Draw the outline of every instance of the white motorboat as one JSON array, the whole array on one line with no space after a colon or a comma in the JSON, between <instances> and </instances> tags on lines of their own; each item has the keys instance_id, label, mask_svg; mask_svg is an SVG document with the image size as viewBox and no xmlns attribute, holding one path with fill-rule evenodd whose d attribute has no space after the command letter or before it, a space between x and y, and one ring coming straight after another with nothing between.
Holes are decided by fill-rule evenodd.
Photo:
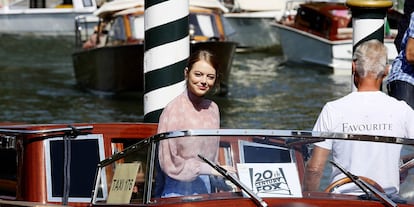
<instances>
[{"instance_id":1,"label":"white motorboat","mask_svg":"<svg viewBox=\"0 0 414 207\"><path fill-rule=\"evenodd\" d=\"M353 31L351 25L352 18L349 9L345 4L336 2L309 2L301 4L296 16L289 21L278 21L271 24L275 29L274 33L279 35L283 53L288 64L297 64L311 66L332 72L335 74L340 74L351 75L351 70L352 52L353 44L352 35ZM384 43L388 49L388 57L390 63L398 54L393 42L396 31L392 29L390 35L384 36ZM391 18L398 19L397 11L394 10L392 14L387 16L390 22Z\"/></svg>"},{"instance_id":2,"label":"white motorboat","mask_svg":"<svg viewBox=\"0 0 414 207\"><path fill-rule=\"evenodd\" d=\"M298 5L298 1L280 0L257 0L253 1L249 0L236 0L231 4L226 4L230 11L224 15L224 16L235 31L233 35L229 36L229 39L239 43L238 48L243 49L256 50L273 48L279 46L279 38L277 33L272 32L272 28L270 24L276 20L280 20L285 13L287 7L291 9L287 11L294 11L294 7Z\"/></svg>"},{"instance_id":3,"label":"white motorboat","mask_svg":"<svg viewBox=\"0 0 414 207\"><path fill-rule=\"evenodd\" d=\"M74 20L76 16L92 14L97 8L97 3L93 0L47 0L43 1L31 0L5 0L0 3L0 34L50 36L55 36L59 35L68 36L75 36L74 28L75 26Z\"/></svg>"}]
</instances>

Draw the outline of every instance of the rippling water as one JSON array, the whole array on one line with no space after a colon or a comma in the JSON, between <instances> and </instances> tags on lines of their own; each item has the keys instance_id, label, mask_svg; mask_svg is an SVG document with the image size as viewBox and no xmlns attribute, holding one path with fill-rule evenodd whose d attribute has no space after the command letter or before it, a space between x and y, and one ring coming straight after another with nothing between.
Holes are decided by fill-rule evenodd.
<instances>
[{"instance_id":1,"label":"rippling water","mask_svg":"<svg viewBox=\"0 0 414 207\"><path fill-rule=\"evenodd\" d=\"M142 94L131 93L113 97L102 97L83 91L76 87L71 60L71 54L74 42L69 38L64 39L52 38L18 38L7 36L0 36L0 122L47 123L61 123L68 124L81 122L85 123L98 122L138 122L143 120L143 105ZM325 102L341 97L351 91L351 77L334 75L311 68L286 66L282 64L282 53L236 53L230 79L229 94L225 97L213 97L221 109L222 128L282 129L294 129L311 130L320 111ZM412 191L406 190L404 197L414 197ZM413 189L403 184L402 189ZM328 181L326 173L323 186Z\"/></svg>"},{"instance_id":2,"label":"rippling water","mask_svg":"<svg viewBox=\"0 0 414 207\"><path fill-rule=\"evenodd\" d=\"M0 116L2 122L48 123L103 122L134 122L141 121L143 116L143 105L142 94L131 93L113 97L102 97L83 91L76 87L71 60L71 53L73 49L74 40L70 39L26 37L22 38L7 36L0 36L1 40L0 51L0 103L1 107ZM298 129L311 129L323 104L327 101L340 97L351 91L350 76L335 76L312 68L284 66L282 62L282 53L236 53L230 79L229 94L225 97L213 97L221 109L222 128Z\"/></svg>"}]
</instances>

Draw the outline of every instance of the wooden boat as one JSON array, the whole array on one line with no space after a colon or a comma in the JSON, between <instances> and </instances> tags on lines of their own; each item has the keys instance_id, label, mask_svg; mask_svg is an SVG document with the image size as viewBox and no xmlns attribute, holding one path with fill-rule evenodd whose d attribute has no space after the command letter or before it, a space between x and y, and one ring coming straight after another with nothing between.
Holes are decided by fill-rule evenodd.
<instances>
[{"instance_id":1,"label":"wooden boat","mask_svg":"<svg viewBox=\"0 0 414 207\"><path fill-rule=\"evenodd\" d=\"M96 2L93 0L80 1L82 0L59 0L61 1L49 0L40 1L34 0L6 0L0 2L0 34L26 35L47 36L74 36L75 34L73 29L75 26L73 19L79 15L91 15L97 8Z\"/></svg>"},{"instance_id":2,"label":"wooden boat","mask_svg":"<svg viewBox=\"0 0 414 207\"><path fill-rule=\"evenodd\" d=\"M335 74L344 74L351 75L352 47L352 30L351 25L352 21L349 9L344 3L332 2L311 2L301 4L295 17L287 17L284 21L274 22L272 25L279 35L283 53L288 64L297 64L317 67ZM388 49L388 55L390 63L398 54L393 42L397 30L392 30L391 33L384 38L384 43ZM393 15L389 15L388 18L390 23L396 22L401 16L391 10ZM396 28L396 26L391 25L391 28ZM297 46L300 42L300 47Z\"/></svg>"},{"instance_id":3,"label":"wooden boat","mask_svg":"<svg viewBox=\"0 0 414 207\"><path fill-rule=\"evenodd\" d=\"M45 125L18 125L9 123L0 127L0 150L2 165L0 172L0 206L19 206L60 205L68 203L72 206L85 206L90 202L91 192L89 188L93 188L93 182L96 170L96 164L107 157L111 156L114 152L121 151L127 146L156 133L157 124L115 123L87 124L76 124L72 126L55 124ZM70 179L64 178L63 162L69 165L66 170L70 171ZM70 186L70 193L66 196L64 186Z\"/></svg>"},{"instance_id":4,"label":"wooden boat","mask_svg":"<svg viewBox=\"0 0 414 207\"><path fill-rule=\"evenodd\" d=\"M295 8L299 3L299 1L283 0L257 0L253 1L249 0L236 0L228 2L224 1L227 8L229 8L229 12L225 13L224 16L234 30L235 32L229 36L229 39L238 43L238 50L242 51L247 50L247 51L268 50L276 50L280 45L278 34L272 31L271 22L282 20L281 19L287 11L291 12L295 12ZM251 34L255 34L254 38L252 38Z\"/></svg>"},{"instance_id":5,"label":"wooden boat","mask_svg":"<svg viewBox=\"0 0 414 207\"><path fill-rule=\"evenodd\" d=\"M90 91L108 94L115 94L127 91L143 92L143 66L144 46L143 42L144 38L144 1L136 0L123 5L118 5L116 0L107 6L103 5L96 13L106 25L110 35L105 35L99 39L100 43L92 48L82 48L82 46L88 39L82 30L88 22L79 16L76 29L78 28L76 37L77 41L76 50L72 55L75 77L79 86ZM211 0L203 1L196 1L190 1L190 15L189 15L191 39L190 48L191 51L202 49L210 50L219 58L219 62L221 69L220 95L226 95L228 88L229 74L231 69L233 57L237 43L226 40L226 35L221 16L224 8L220 3ZM109 36L114 33L117 36Z\"/></svg>"},{"instance_id":6,"label":"wooden boat","mask_svg":"<svg viewBox=\"0 0 414 207\"><path fill-rule=\"evenodd\" d=\"M382 142L392 144L404 144L402 156L413 153L413 140L401 138L333 133L323 133L293 130L235 129L203 130L193 129L156 134L157 124L141 123L95 123L91 124L74 124L70 126L61 124L39 125L1 125L0 131L2 166L0 170L0 206L152 206L156 207L163 206L274 206L367 206L371 207L396 206L405 207L414 206L414 188L412 181L414 174L410 172L400 186L400 199L387 199L382 192L375 192L368 196L336 194L328 191L332 186L325 185L325 191L317 192L303 191L301 186L304 178L304 167L307 157L309 144L326 139L339 139L347 141L363 141ZM238 169L237 176L228 173L213 163L209 163L224 176L219 178L227 189L204 194L164 198L154 197L155 178L157 171L155 167L156 146L161 139L191 138L197 144L197 139L219 139L220 144L218 161L220 165L231 165ZM353 180L367 185L372 191L374 184L354 176Z\"/></svg>"}]
</instances>

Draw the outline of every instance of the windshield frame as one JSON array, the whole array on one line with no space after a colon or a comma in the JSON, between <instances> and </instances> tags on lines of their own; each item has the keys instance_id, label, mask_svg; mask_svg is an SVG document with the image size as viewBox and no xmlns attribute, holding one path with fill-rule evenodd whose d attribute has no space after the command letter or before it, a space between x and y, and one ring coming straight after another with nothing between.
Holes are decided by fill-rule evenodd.
<instances>
[{"instance_id":1,"label":"windshield frame","mask_svg":"<svg viewBox=\"0 0 414 207\"><path fill-rule=\"evenodd\" d=\"M414 140L406 138L369 135L354 134L327 132L320 132L300 130L281 130L259 129L192 129L190 130L181 130L168 132L157 134L146 139L140 141L132 145L104 160L99 163L97 173L94 192L96 192L99 188L99 175L104 167L113 163L138 150L148 147L148 154L146 166L144 194L143 204L149 204L154 202L150 192L152 192L152 183L147 181L154 179L155 166L154 165L156 159L157 143L162 140L169 139L180 138L188 136L196 137L215 136L250 136L263 139L271 143L277 143L277 145L292 149L299 146L311 144L328 139L352 140L361 141L379 142L414 146ZM93 193L92 204L96 204L96 193Z\"/></svg>"}]
</instances>

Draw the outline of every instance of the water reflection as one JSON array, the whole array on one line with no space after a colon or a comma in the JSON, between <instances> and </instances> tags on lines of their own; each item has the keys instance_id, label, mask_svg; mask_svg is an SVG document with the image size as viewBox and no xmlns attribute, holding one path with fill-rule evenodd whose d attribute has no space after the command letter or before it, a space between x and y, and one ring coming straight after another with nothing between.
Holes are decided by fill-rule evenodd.
<instances>
[{"instance_id":1,"label":"water reflection","mask_svg":"<svg viewBox=\"0 0 414 207\"><path fill-rule=\"evenodd\" d=\"M71 38L40 38L36 37L26 38L7 36L1 36L2 42L0 49L0 70L1 74L0 101L2 109L0 116L2 121L34 123L108 122L134 122L142 120L143 108L142 94L131 93L113 97L102 97L83 91L76 87L71 60L71 54L74 42ZM310 68L285 66L279 64L282 60L281 54L261 53L236 53L230 80L229 94L225 97L214 97L215 101L219 104L222 118L222 128L252 128L311 129L324 103L344 95L350 91L350 77L330 75Z\"/></svg>"}]
</instances>

